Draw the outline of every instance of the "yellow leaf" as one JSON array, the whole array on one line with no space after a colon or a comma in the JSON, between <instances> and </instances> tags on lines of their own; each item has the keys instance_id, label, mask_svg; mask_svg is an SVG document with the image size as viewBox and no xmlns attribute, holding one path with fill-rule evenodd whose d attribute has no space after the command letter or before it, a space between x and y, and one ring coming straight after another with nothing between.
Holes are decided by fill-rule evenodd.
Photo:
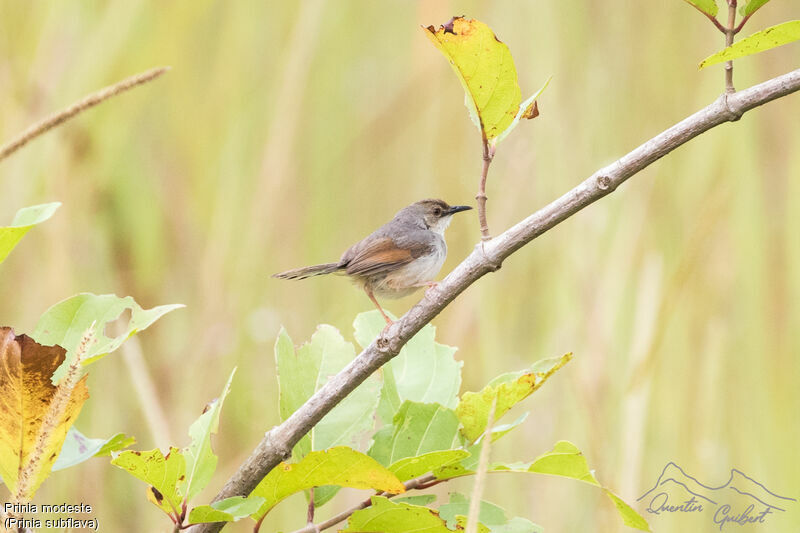
<instances>
[{"instance_id":1,"label":"yellow leaf","mask_svg":"<svg viewBox=\"0 0 800 533\"><path fill-rule=\"evenodd\" d=\"M479 21L462 17L455 17L437 30L432 26L425 28L427 36L440 51L447 57L463 86L467 96L467 106L473 118L488 140L492 140L504 132L514 120L519 110L521 99L521 93L517 79L517 74L510 51L507 46L498 39L487 25Z\"/></svg>"},{"instance_id":2,"label":"yellow leaf","mask_svg":"<svg viewBox=\"0 0 800 533\"><path fill-rule=\"evenodd\" d=\"M46 438L36 444L44 422L58 389L51 382L51 375L65 359L65 350L59 346L42 346L26 335L16 336L11 328L3 327L0 331L0 411L0 475L12 494L17 490L20 472L33 457L38 457L38 467L31 473L33 477L25 482L25 493L18 496L26 500L30 498L49 474L66 438L69 429L77 417L83 404L89 396L85 376L76 383L61 413L47 430Z\"/></svg>"}]
</instances>

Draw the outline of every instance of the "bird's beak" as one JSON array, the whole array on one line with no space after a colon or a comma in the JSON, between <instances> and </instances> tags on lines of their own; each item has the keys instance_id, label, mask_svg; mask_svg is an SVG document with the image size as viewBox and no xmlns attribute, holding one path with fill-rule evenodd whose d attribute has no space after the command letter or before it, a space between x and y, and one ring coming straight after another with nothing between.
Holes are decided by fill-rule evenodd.
<instances>
[{"instance_id":1,"label":"bird's beak","mask_svg":"<svg viewBox=\"0 0 800 533\"><path fill-rule=\"evenodd\" d=\"M451 206L449 210L448 209L448 214L451 215L462 211L471 210L472 208L471 206L461 205L459 206Z\"/></svg>"}]
</instances>

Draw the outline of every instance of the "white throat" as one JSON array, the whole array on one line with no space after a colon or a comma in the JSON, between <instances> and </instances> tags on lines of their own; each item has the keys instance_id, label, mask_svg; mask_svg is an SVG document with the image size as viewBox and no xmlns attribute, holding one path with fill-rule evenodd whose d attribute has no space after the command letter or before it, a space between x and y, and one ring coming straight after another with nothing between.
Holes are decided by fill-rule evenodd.
<instances>
[{"instance_id":1,"label":"white throat","mask_svg":"<svg viewBox=\"0 0 800 533\"><path fill-rule=\"evenodd\" d=\"M452 215L450 215L445 217L438 219L434 224L429 227L430 230L442 236L443 237L446 229L449 225L452 219Z\"/></svg>"}]
</instances>

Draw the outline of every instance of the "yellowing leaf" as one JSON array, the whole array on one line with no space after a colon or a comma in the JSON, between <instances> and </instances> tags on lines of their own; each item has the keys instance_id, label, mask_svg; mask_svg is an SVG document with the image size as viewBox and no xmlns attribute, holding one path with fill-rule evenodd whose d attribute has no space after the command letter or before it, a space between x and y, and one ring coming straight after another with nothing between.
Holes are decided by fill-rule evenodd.
<instances>
[{"instance_id":1,"label":"yellowing leaf","mask_svg":"<svg viewBox=\"0 0 800 533\"><path fill-rule=\"evenodd\" d=\"M148 500L168 514L172 514L181 508L182 496L177 487L185 478L186 465L185 460L179 449L172 447L165 457L159 449L141 452L137 451L125 451L116 455L111 462L114 465L126 470L134 476L144 481L150 485L147 490Z\"/></svg>"},{"instance_id":2,"label":"yellowing leaf","mask_svg":"<svg viewBox=\"0 0 800 533\"><path fill-rule=\"evenodd\" d=\"M20 209L16 214L10 227L0 227L0 263L2 263L11 251L28 231L33 226L50 218L55 210L61 205L58 201L53 203L43 204Z\"/></svg>"},{"instance_id":3,"label":"yellowing leaf","mask_svg":"<svg viewBox=\"0 0 800 533\"><path fill-rule=\"evenodd\" d=\"M467 106L473 117L478 116L478 125L488 141L498 137L513 121L519 110L521 98L521 93L517 79L517 74L510 51L507 46L498 39L487 25L479 21L462 17L455 17L437 30L432 26L424 28L428 37L433 43L449 60L467 95Z\"/></svg>"},{"instance_id":4,"label":"yellowing leaf","mask_svg":"<svg viewBox=\"0 0 800 533\"><path fill-rule=\"evenodd\" d=\"M496 379L479 392L467 392L463 394L456 409L456 413L462 425L461 432L469 442L474 442L485 431L488 421L489 412L496 396L495 420L497 420L515 405L531 394L543 384L550 376L562 367L571 359L572 354L568 353L561 357L543 360L538 362L528 371L507 376L503 379Z\"/></svg>"},{"instance_id":5,"label":"yellowing leaf","mask_svg":"<svg viewBox=\"0 0 800 533\"><path fill-rule=\"evenodd\" d=\"M88 396L85 376L77 382L63 407L63 412L53 423L43 443L35 450L36 443L58 388L51 383L53 373L65 359L65 350L59 346L42 346L26 335L16 336L11 328L3 327L0 331L0 414L0 475L12 494L17 490L20 469L26 465L34 453L39 456L38 468L31 473L33 477L27 481L22 499L30 498L50 472L70 429Z\"/></svg>"},{"instance_id":6,"label":"yellowing leaf","mask_svg":"<svg viewBox=\"0 0 800 533\"><path fill-rule=\"evenodd\" d=\"M322 451L311 451L300 462L293 464L282 463L273 469L249 495L265 498L265 502L258 511L251 516L256 520L260 520L278 503L289 495L314 487L329 485L362 489L371 489L397 494L406 491L403 483L391 472L370 457L345 446L341 446Z\"/></svg>"},{"instance_id":7,"label":"yellowing leaf","mask_svg":"<svg viewBox=\"0 0 800 533\"><path fill-rule=\"evenodd\" d=\"M703 60L699 65L700 69L712 65L761 52L796 41L800 39L800 19L780 24L755 33L712 55Z\"/></svg>"}]
</instances>

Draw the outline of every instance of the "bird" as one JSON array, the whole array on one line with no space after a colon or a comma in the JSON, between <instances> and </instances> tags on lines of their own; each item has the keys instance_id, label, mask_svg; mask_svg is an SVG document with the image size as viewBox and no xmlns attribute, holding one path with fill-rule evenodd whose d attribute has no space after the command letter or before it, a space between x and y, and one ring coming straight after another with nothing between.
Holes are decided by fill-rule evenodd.
<instances>
[{"instance_id":1,"label":"bird","mask_svg":"<svg viewBox=\"0 0 800 533\"><path fill-rule=\"evenodd\" d=\"M436 287L434 280L445 260L448 249L443 235L454 214L472 209L466 205L450 205L441 199L424 199L402 209L388 222L369 235L346 250L337 262L308 266L274 274L273 278L299 280L314 276L334 273L348 275L357 285L361 286L386 321L387 327L393 323L376 299L376 295L385 298L399 298L410 294L423 287Z\"/></svg>"}]
</instances>

